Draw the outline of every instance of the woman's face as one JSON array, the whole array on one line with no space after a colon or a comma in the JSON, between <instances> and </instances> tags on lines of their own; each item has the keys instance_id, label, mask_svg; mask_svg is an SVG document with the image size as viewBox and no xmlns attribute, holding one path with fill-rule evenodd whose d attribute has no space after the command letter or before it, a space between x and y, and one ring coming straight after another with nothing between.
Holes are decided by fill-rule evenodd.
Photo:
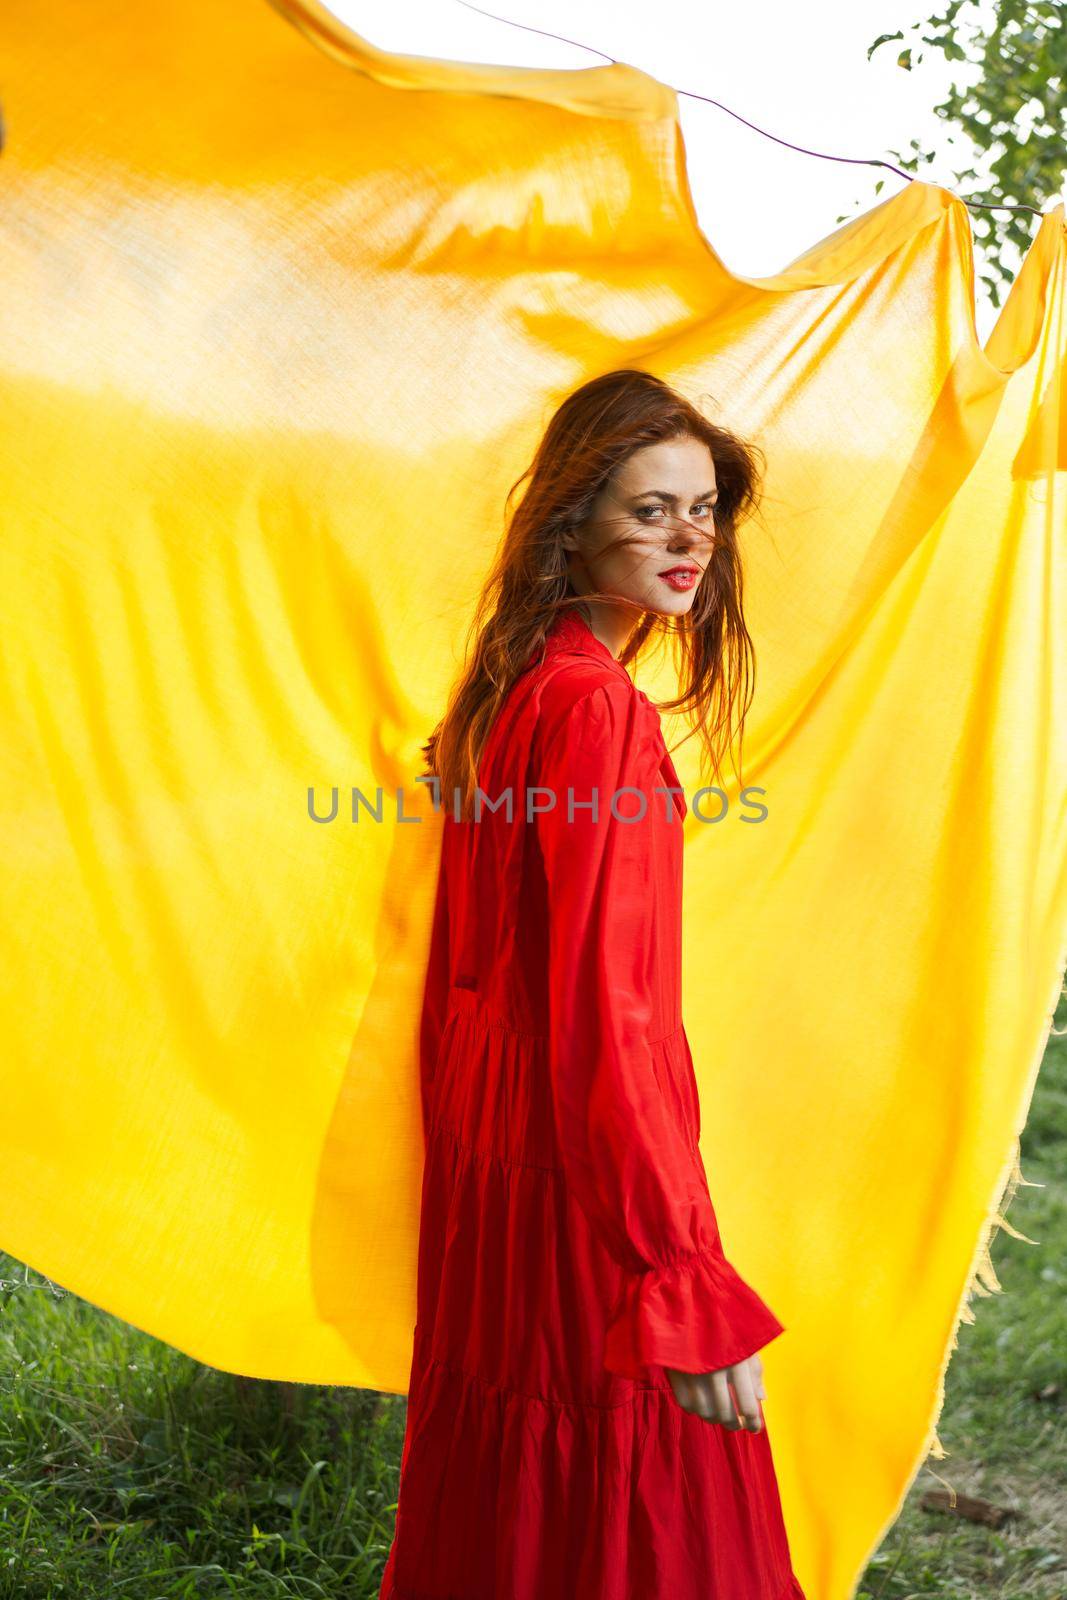
<instances>
[{"instance_id":1,"label":"woman's face","mask_svg":"<svg viewBox=\"0 0 1067 1600\"><path fill-rule=\"evenodd\" d=\"M595 498L587 522L563 543L586 559L584 568L573 554L567 564L572 584L577 593L611 592L626 597L644 610L671 616L690 611L712 553L717 486L712 454L706 444L690 435L640 448L631 455ZM632 542L607 552L604 546L625 533Z\"/></svg>"}]
</instances>

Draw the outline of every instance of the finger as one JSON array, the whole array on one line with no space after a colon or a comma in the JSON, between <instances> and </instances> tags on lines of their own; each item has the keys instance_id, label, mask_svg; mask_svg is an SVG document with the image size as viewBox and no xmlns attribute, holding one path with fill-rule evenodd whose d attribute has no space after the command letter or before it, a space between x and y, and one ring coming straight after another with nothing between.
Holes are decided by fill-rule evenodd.
<instances>
[{"instance_id":1,"label":"finger","mask_svg":"<svg viewBox=\"0 0 1067 1600\"><path fill-rule=\"evenodd\" d=\"M694 1409L704 1420L712 1423L716 1420L715 1403L711 1385L707 1374L693 1376L691 1381L694 1400Z\"/></svg>"},{"instance_id":2,"label":"finger","mask_svg":"<svg viewBox=\"0 0 1067 1600\"><path fill-rule=\"evenodd\" d=\"M689 1396L689 1375L677 1369L668 1367L665 1368L676 1402L684 1408L688 1408Z\"/></svg>"},{"instance_id":3,"label":"finger","mask_svg":"<svg viewBox=\"0 0 1067 1600\"><path fill-rule=\"evenodd\" d=\"M746 1360L729 1369L728 1376L733 1386L737 1409L743 1427L752 1432L759 1432L762 1425L753 1377L750 1365Z\"/></svg>"},{"instance_id":4,"label":"finger","mask_svg":"<svg viewBox=\"0 0 1067 1600\"><path fill-rule=\"evenodd\" d=\"M716 1420L731 1431L738 1431L741 1425L735 1410L727 1379L727 1369L722 1369L709 1375L713 1395Z\"/></svg>"},{"instance_id":5,"label":"finger","mask_svg":"<svg viewBox=\"0 0 1067 1600\"><path fill-rule=\"evenodd\" d=\"M683 1410L690 1412L696 1412L696 1399L694 1389L694 1375L678 1369L670 1369L670 1379L676 1400Z\"/></svg>"}]
</instances>

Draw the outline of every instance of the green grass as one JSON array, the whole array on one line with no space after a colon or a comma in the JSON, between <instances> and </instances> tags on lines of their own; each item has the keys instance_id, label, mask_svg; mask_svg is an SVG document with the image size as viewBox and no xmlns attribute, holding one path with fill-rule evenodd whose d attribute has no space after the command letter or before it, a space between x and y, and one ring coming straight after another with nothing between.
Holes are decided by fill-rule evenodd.
<instances>
[{"instance_id":1,"label":"green grass","mask_svg":"<svg viewBox=\"0 0 1067 1600\"><path fill-rule=\"evenodd\" d=\"M133 1600L195 1596L328 1596L354 1600L375 1595L392 1532L399 1455L404 1423L403 1400L363 1391L245 1380L205 1366L71 1296L55 1299L46 1286L8 1291L0 1324L4 1380L0 1394L0 1596L7 1600L126 1596ZM2 1276L11 1279L13 1265L7 1257Z\"/></svg>"},{"instance_id":2,"label":"green grass","mask_svg":"<svg viewBox=\"0 0 1067 1600\"><path fill-rule=\"evenodd\" d=\"M204 1366L0 1257L0 1600L176 1600L216 1596L375 1599L392 1531L404 1414L404 1399L367 1392L245 1380ZM991 1254L1005 1293L972 1300L977 1322L960 1328L937 1432L948 1456L924 1463L894 1526L865 1572L856 1600L990 1600L1050 1600L1067 1595L1067 1307L1063 1242L1067 1235L1067 1039L1051 1038L1022 1143L1022 1174L1043 1188L1019 1187L1006 1215L1013 1226L1039 1243L1029 1245L997 1231ZM1019 1517L997 1531L919 1508L924 1491L946 1485L1018 1510ZM1061 1001L1056 1028L1067 1028L1067 1002Z\"/></svg>"}]
</instances>

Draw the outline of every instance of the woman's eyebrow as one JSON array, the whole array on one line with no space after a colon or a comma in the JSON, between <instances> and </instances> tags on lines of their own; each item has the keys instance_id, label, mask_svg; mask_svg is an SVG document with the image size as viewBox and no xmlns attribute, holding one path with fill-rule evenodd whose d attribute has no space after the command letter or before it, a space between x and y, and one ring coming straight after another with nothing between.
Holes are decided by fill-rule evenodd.
<instances>
[{"instance_id":1,"label":"woman's eyebrow","mask_svg":"<svg viewBox=\"0 0 1067 1600\"><path fill-rule=\"evenodd\" d=\"M650 495L673 503L682 497L673 495L664 491L653 490L635 492L634 499ZM704 492L693 497L696 501L717 500L719 491L715 489Z\"/></svg>"}]
</instances>

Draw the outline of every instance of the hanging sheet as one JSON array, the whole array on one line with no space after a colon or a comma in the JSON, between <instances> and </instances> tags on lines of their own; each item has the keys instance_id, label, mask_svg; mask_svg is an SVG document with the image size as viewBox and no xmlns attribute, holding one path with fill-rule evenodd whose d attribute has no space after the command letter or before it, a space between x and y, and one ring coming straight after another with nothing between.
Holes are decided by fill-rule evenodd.
<instances>
[{"instance_id":1,"label":"hanging sheet","mask_svg":"<svg viewBox=\"0 0 1067 1600\"><path fill-rule=\"evenodd\" d=\"M763 447L770 462L764 516L745 533L747 615L759 658L744 777L766 789L764 824L687 819L685 1012L703 1100L703 1152L730 1256L787 1325L764 1359L779 1478L798 1573L812 1600L846 1598L936 1439L943 1376L970 1293L991 1286L987 1246L1009 1183L1067 952L1067 523L1063 205L1046 214L986 348L976 341L970 217L947 191L916 182L762 281L727 272L694 216L674 93L626 64L565 72L454 64L376 51L311 1L7 0L0 29L5 146L0 157L0 655L3 977L0 1246L74 1292L208 1363L248 1375L404 1391L411 1351L421 1153L415 1042L440 827L413 776L457 662L472 603L503 528L503 502L559 400L590 376L624 364L654 370ZM383 797L383 821L351 820L351 788ZM665 664L649 663L637 680L655 698L673 687ZM693 739L675 752L687 796L697 789Z\"/></svg>"}]
</instances>

